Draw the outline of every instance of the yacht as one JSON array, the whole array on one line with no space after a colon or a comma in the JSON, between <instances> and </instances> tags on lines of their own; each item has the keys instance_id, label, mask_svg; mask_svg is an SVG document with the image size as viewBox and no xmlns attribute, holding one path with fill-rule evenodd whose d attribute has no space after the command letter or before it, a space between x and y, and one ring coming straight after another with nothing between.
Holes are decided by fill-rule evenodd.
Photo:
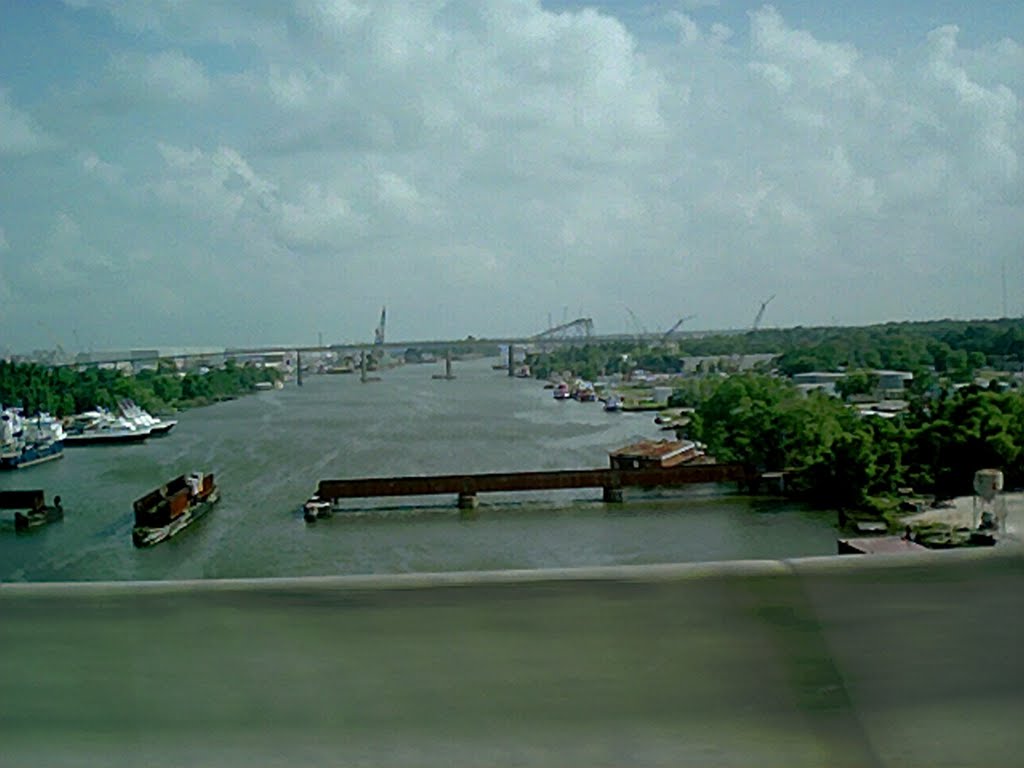
<instances>
[{"instance_id":1,"label":"yacht","mask_svg":"<svg viewBox=\"0 0 1024 768\"><path fill-rule=\"evenodd\" d=\"M64 441L66 445L104 444L142 441L149 437L152 431L151 427L138 425L124 417L116 415L104 409L97 409L74 416L67 428L67 434Z\"/></svg>"}]
</instances>

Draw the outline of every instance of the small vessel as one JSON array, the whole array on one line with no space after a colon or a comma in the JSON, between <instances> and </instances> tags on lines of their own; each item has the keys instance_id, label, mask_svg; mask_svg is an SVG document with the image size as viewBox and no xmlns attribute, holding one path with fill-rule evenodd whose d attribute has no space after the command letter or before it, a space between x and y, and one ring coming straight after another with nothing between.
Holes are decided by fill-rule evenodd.
<instances>
[{"instance_id":1,"label":"small vessel","mask_svg":"<svg viewBox=\"0 0 1024 768\"><path fill-rule=\"evenodd\" d=\"M318 519L332 516L332 506L330 501L322 499L318 496L314 494L310 499L305 502L303 506L303 514L304 518L307 523L315 522Z\"/></svg>"},{"instance_id":2,"label":"small vessel","mask_svg":"<svg viewBox=\"0 0 1024 768\"><path fill-rule=\"evenodd\" d=\"M564 382L561 382L554 387L553 396L555 400L566 400L571 399L572 396L568 385Z\"/></svg>"},{"instance_id":3,"label":"small vessel","mask_svg":"<svg viewBox=\"0 0 1024 768\"><path fill-rule=\"evenodd\" d=\"M135 520L132 535L133 544L137 547L152 546L176 534L206 514L219 499L219 492L212 473L193 472L187 475L179 475L164 485L136 500L133 505Z\"/></svg>"},{"instance_id":4,"label":"small vessel","mask_svg":"<svg viewBox=\"0 0 1024 768\"><path fill-rule=\"evenodd\" d=\"M44 490L15 490L13 491L0 491L0 509L7 510L14 510L14 527L17 532L24 532L29 530L63 518L63 510L60 496L55 496L53 505L46 505Z\"/></svg>"},{"instance_id":5,"label":"small vessel","mask_svg":"<svg viewBox=\"0 0 1024 768\"><path fill-rule=\"evenodd\" d=\"M122 416L117 416L104 409L91 410L73 417L68 426L64 441L66 445L104 444L142 441L150 436L152 429L147 426L140 426Z\"/></svg>"},{"instance_id":6,"label":"small vessel","mask_svg":"<svg viewBox=\"0 0 1024 768\"><path fill-rule=\"evenodd\" d=\"M0 409L0 469L13 469L26 467L63 457L65 435L61 422L48 414L41 413L34 417L25 418L20 408Z\"/></svg>"},{"instance_id":7,"label":"small vessel","mask_svg":"<svg viewBox=\"0 0 1024 768\"><path fill-rule=\"evenodd\" d=\"M594 402L597 398L596 392L592 383L581 380L577 380L574 385L572 392L572 397L580 402Z\"/></svg>"},{"instance_id":8,"label":"small vessel","mask_svg":"<svg viewBox=\"0 0 1024 768\"><path fill-rule=\"evenodd\" d=\"M610 412L622 412L623 403L621 397L617 394L613 393L607 397L604 404L604 410Z\"/></svg>"}]
</instances>

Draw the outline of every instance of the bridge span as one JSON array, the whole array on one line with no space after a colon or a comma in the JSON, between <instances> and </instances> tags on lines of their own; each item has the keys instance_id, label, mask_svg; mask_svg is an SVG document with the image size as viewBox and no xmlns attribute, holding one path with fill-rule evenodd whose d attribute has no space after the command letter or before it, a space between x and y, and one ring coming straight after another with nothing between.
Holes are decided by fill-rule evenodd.
<instances>
[{"instance_id":1,"label":"bridge span","mask_svg":"<svg viewBox=\"0 0 1024 768\"><path fill-rule=\"evenodd\" d=\"M756 482L756 474L742 465L695 462L671 467L631 469L585 469L394 477L378 477L337 480L320 480L316 495L325 500L394 496L421 496L439 494L457 495L459 508L476 507L478 493L593 488L601 488L604 502L622 502L623 488L666 487L733 481L748 485Z\"/></svg>"},{"instance_id":2,"label":"bridge span","mask_svg":"<svg viewBox=\"0 0 1024 768\"><path fill-rule=\"evenodd\" d=\"M1000 766L1020 764L1024 713L1024 559L1019 552L995 550L732 563L601 568L578 570L229 581L0 585L0 742L5 766L209 765L564 766Z\"/></svg>"}]
</instances>

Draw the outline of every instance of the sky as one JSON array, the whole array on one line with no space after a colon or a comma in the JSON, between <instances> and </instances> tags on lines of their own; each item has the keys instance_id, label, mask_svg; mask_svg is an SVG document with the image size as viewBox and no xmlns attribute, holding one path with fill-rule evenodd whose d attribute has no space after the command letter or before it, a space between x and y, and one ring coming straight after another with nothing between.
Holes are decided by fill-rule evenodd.
<instances>
[{"instance_id":1,"label":"sky","mask_svg":"<svg viewBox=\"0 0 1024 768\"><path fill-rule=\"evenodd\" d=\"M237 0L0 0L0 351L60 347L72 351L194 345L236 346L370 341L382 306L388 305L388 340L524 336L575 317L592 317L596 333L665 330L685 315L690 330L748 327L769 295L764 327L1024 315L1024 2L844 2L709 0L549 0Z\"/></svg>"}]
</instances>

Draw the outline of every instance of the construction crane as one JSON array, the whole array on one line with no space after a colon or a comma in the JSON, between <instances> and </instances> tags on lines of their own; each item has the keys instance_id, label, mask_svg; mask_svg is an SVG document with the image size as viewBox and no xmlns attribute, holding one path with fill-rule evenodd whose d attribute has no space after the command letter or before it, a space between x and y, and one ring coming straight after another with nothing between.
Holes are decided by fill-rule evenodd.
<instances>
[{"instance_id":1,"label":"construction crane","mask_svg":"<svg viewBox=\"0 0 1024 768\"><path fill-rule=\"evenodd\" d=\"M761 303L760 308L754 320L751 331L757 331L765 313L768 304L775 298L775 293Z\"/></svg>"},{"instance_id":2,"label":"construction crane","mask_svg":"<svg viewBox=\"0 0 1024 768\"><path fill-rule=\"evenodd\" d=\"M695 318L696 314L692 314L683 317L676 321L676 323L667 330L663 335L660 341L660 345L666 344L672 335L674 333L686 322Z\"/></svg>"},{"instance_id":3,"label":"construction crane","mask_svg":"<svg viewBox=\"0 0 1024 768\"><path fill-rule=\"evenodd\" d=\"M736 357L736 371L742 371L747 341L751 335L757 331L764 316L768 304L775 298L775 293L761 303L750 330L747 335L747 339L741 340L741 346L744 350Z\"/></svg>"},{"instance_id":4,"label":"construction crane","mask_svg":"<svg viewBox=\"0 0 1024 768\"><path fill-rule=\"evenodd\" d=\"M382 307L379 323L374 334L374 344L378 346L383 345L385 341L386 313L386 306Z\"/></svg>"},{"instance_id":5,"label":"construction crane","mask_svg":"<svg viewBox=\"0 0 1024 768\"><path fill-rule=\"evenodd\" d=\"M634 326L637 332L637 335L635 339L635 343L639 344L641 338L648 335L648 331L639 320L636 315L628 306L624 305L632 320Z\"/></svg>"}]
</instances>

